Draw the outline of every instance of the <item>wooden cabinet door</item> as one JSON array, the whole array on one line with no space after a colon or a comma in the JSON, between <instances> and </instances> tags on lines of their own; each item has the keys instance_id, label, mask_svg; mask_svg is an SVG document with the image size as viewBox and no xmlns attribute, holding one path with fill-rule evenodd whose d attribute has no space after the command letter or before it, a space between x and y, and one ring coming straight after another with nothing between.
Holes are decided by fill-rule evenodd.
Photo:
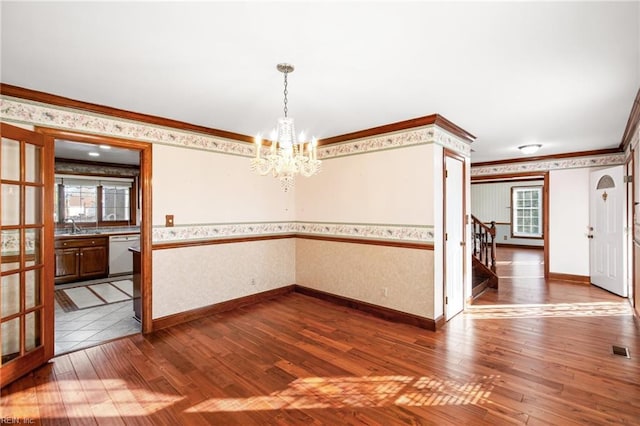
<instances>
[{"instance_id":1,"label":"wooden cabinet door","mask_svg":"<svg viewBox=\"0 0 640 426\"><path fill-rule=\"evenodd\" d=\"M107 254L107 248L104 246L95 246L93 247L86 247L80 248L80 276L84 278L89 277L106 275L108 271Z\"/></svg>"},{"instance_id":2,"label":"wooden cabinet door","mask_svg":"<svg viewBox=\"0 0 640 426\"><path fill-rule=\"evenodd\" d=\"M75 248L70 249L55 249L55 259L56 263L55 270L55 277L57 281L71 281L79 277L80 270L79 267L79 249Z\"/></svg>"}]
</instances>

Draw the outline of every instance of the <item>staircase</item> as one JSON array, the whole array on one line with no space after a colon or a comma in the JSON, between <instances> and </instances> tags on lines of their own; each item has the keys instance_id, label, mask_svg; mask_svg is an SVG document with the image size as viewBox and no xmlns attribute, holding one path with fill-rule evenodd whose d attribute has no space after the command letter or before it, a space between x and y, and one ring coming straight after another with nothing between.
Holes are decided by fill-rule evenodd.
<instances>
[{"instance_id":1,"label":"staircase","mask_svg":"<svg viewBox=\"0 0 640 426\"><path fill-rule=\"evenodd\" d=\"M473 265L472 270L472 298L476 298L480 294L487 288L498 289L498 277L496 273L496 244L495 240L496 230L495 223L493 220L489 226L482 222L472 215L472 261Z\"/></svg>"}]
</instances>

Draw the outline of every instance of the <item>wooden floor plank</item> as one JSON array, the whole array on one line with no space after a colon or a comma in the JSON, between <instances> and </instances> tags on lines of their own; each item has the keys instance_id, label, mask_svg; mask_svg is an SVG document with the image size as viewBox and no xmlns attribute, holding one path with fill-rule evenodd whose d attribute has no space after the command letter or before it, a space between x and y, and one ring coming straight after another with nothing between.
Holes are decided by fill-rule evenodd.
<instances>
[{"instance_id":1,"label":"wooden floor plank","mask_svg":"<svg viewBox=\"0 0 640 426\"><path fill-rule=\"evenodd\" d=\"M2 416L33 418L43 424L223 425L345 425L445 425L526 424L530 425L637 424L640 417L640 364L634 356L640 348L639 322L624 310L624 300L595 287L542 280L541 250L514 252L502 251L499 269L509 278L501 279L499 290L487 290L470 309L449 321L445 327L435 332L395 323L296 293L165 329L147 336L136 335L55 358L52 363L2 389ZM631 360L611 354L611 345L617 343L631 348Z\"/></svg>"}]
</instances>

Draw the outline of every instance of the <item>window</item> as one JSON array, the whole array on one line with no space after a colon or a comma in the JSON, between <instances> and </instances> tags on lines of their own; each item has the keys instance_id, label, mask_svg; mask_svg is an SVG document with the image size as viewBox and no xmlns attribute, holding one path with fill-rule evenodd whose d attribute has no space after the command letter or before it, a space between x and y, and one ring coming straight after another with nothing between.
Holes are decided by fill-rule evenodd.
<instances>
[{"instance_id":1,"label":"window","mask_svg":"<svg viewBox=\"0 0 640 426\"><path fill-rule=\"evenodd\" d=\"M119 225L132 223L133 213L132 215L131 195L133 179L107 178L99 180L95 177L56 175L56 187L54 219L58 224L63 224L69 220L73 220L76 224Z\"/></svg>"},{"instance_id":2,"label":"window","mask_svg":"<svg viewBox=\"0 0 640 426\"><path fill-rule=\"evenodd\" d=\"M511 224L513 237L530 238L542 238L542 186L537 186L533 187L512 187L512 200L511 204L512 220Z\"/></svg>"},{"instance_id":3,"label":"window","mask_svg":"<svg viewBox=\"0 0 640 426\"><path fill-rule=\"evenodd\" d=\"M130 186L125 186L121 184L113 183L102 183L102 221L129 221L130 215Z\"/></svg>"}]
</instances>

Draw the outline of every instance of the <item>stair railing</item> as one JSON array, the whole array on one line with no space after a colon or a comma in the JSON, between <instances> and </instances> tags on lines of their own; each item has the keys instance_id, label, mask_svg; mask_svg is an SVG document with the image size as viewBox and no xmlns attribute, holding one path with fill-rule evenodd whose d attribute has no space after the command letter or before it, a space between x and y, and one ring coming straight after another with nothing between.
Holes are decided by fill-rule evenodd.
<instances>
[{"instance_id":1,"label":"stair railing","mask_svg":"<svg viewBox=\"0 0 640 426\"><path fill-rule=\"evenodd\" d=\"M495 221L492 221L489 226L484 223L471 214L472 222L473 255L482 263L494 272L496 271L496 230Z\"/></svg>"}]
</instances>

